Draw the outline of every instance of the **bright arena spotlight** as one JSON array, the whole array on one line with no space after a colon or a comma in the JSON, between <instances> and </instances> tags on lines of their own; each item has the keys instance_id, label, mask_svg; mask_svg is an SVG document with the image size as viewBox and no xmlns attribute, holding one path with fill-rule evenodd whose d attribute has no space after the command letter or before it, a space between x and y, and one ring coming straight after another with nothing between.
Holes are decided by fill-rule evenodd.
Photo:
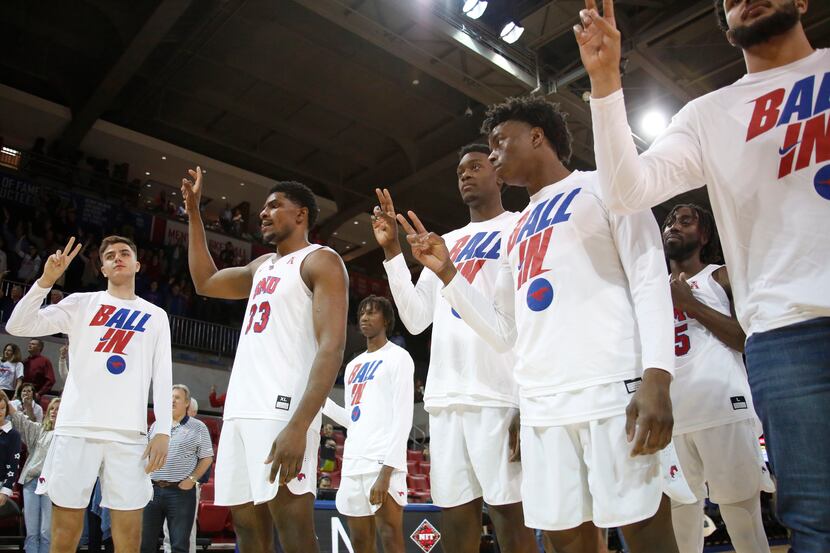
<instances>
[{"instance_id":1,"label":"bright arena spotlight","mask_svg":"<svg viewBox=\"0 0 830 553\"><path fill-rule=\"evenodd\" d=\"M462 11L465 15L471 19L477 19L481 17L487 8L488 2L484 0L465 0Z\"/></svg>"},{"instance_id":2,"label":"bright arena spotlight","mask_svg":"<svg viewBox=\"0 0 830 553\"><path fill-rule=\"evenodd\" d=\"M650 110L641 118L640 125L641 131L646 139L652 139L659 135L668 125L668 120L664 113L658 110Z\"/></svg>"}]
</instances>

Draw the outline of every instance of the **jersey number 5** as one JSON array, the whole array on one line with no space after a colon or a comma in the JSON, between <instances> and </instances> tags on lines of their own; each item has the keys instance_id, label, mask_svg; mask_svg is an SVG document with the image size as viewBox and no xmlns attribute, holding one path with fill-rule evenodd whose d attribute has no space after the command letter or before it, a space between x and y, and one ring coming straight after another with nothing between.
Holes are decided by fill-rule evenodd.
<instances>
[{"instance_id":1,"label":"jersey number 5","mask_svg":"<svg viewBox=\"0 0 830 553\"><path fill-rule=\"evenodd\" d=\"M690 340L687 334L684 333L688 330L688 324L675 325L675 354L677 357L682 356L688 353L690 349Z\"/></svg>"},{"instance_id":2,"label":"jersey number 5","mask_svg":"<svg viewBox=\"0 0 830 553\"><path fill-rule=\"evenodd\" d=\"M245 330L245 335L253 328L254 333L261 333L267 326L270 316L270 303L266 301L259 304L255 304L251 306L249 316L249 321ZM255 324L254 321L257 311L259 314L259 319Z\"/></svg>"}]
</instances>

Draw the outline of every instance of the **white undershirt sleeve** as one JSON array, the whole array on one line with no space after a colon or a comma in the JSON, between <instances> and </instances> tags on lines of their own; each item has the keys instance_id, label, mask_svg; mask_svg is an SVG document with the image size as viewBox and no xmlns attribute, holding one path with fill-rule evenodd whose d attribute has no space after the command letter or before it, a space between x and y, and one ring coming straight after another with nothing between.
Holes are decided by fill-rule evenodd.
<instances>
[{"instance_id":1,"label":"white undershirt sleeve","mask_svg":"<svg viewBox=\"0 0 830 553\"><path fill-rule=\"evenodd\" d=\"M414 335L421 334L433 321L437 291L440 285L438 278L428 269L424 268L416 284L413 286L411 274L402 253L390 260L382 262L388 277L391 292L401 320L409 332Z\"/></svg>"},{"instance_id":2,"label":"white undershirt sleeve","mask_svg":"<svg viewBox=\"0 0 830 553\"><path fill-rule=\"evenodd\" d=\"M651 212L647 210L631 215L620 216L609 214L610 226L620 259L628 280L640 336L643 370L649 368L660 368L674 375L674 332L673 309L665 258L659 228Z\"/></svg>"},{"instance_id":3,"label":"white undershirt sleeve","mask_svg":"<svg viewBox=\"0 0 830 553\"><path fill-rule=\"evenodd\" d=\"M36 281L14 308L6 324L6 331L11 335L27 337L33 337L46 336L59 333L70 333L74 316L77 312L78 296L70 295L63 299L59 303L40 308L51 288L42 288Z\"/></svg>"},{"instance_id":4,"label":"white undershirt sleeve","mask_svg":"<svg viewBox=\"0 0 830 553\"><path fill-rule=\"evenodd\" d=\"M512 274L508 263L506 254L502 251L492 298L486 297L477 290L458 272L452 280L441 290L442 294L460 315L462 320L470 327L496 351L501 353L509 351L516 342L517 332L515 321L514 296Z\"/></svg>"},{"instance_id":5,"label":"white undershirt sleeve","mask_svg":"<svg viewBox=\"0 0 830 553\"><path fill-rule=\"evenodd\" d=\"M323 414L327 416L337 424L346 428L349 428L351 424L351 420L344 407L342 407L337 404L331 399L327 397L323 409Z\"/></svg>"},{"instance_id":6,"label":"white undershirt sleeve","mask_svg":"<svg viewBox=\"0 0 830 553\"><path fill-rule=\"evenodd\" d=\"M153 391L153 407L155 418L155 434L161 434L170 435L172 423L172 403L171 399L172 385L172 358L170 328L166 315L162 324L158 324L159 332L154 353L152 385Z\"/></svg>"},{"instance_id":7,"label":"white undershirt sleeve","mask_svg":"<svg viewBox=\"0 0 830 553\"><path fill-rule=\"evenodd\" d=\"M611 211L618 214L632 213L654 206L683 192L704 186L706 182L702 160L702 153L699 135L695 128L694 106L690 103L675 116L669 126L652 144L648 150L639 156L627 120L623 92L620 90L606 97L591 100L591 106L595 154L599 181L605 202Z\"/></svg>"},{"instance_id":8,"label":"white undershirt sleeve","mask_svg":"<svg viewBox=\"0 0 830 553\"><path fill-rule=\"evenodd\" d=\"M404 352L400 357L400 362L395 372L393 396L393 409L392 416L394 429L384 461L384 465L406 469L406 455L407 443L412 426L413 418L414 388L414 364L410 355Z\"/></svg>"}]
</instances>

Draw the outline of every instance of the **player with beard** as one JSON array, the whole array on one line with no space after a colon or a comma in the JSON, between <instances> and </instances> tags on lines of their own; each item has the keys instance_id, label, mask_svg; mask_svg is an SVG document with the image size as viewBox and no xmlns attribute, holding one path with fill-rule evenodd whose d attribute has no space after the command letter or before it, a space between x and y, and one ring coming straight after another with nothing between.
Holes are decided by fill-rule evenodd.
<instances>
[{"instance_id":1,"label":"player with beard","mask_svg":"<svg viewBox=\"0 0 830 553\"><path fill-rule=\"evenodd\" d=\"M522 503L527 526L543 530L559 553L597 551L597 528L621 527L631 551L638 553L669 553L677 551L671 524L669 500L663 496L658 452L670 442L672 421L669 389L674 366L671 325L671 300L657 224L649 211L621 217L607 213L593 172L569 171L565 166L571 154L571 135L559 107L538 97L511 98L489 109L481 131L488 134L492 151L490 158L501 180L528 189L531 202L504 232L495 284L488 296L471 286L454 264L444 239L426 230L411 210L412 224L398 214L416 259L432 271L445 285L440 294L457 310L462 320L498 351L513 350L517 359L514 374L518 383L521 420Z\"/></svg>"},{"instance_id":2,"label":"player with beard","mask_svg":"<svg viewBox=\"0 0 830 553\"><path fill-rule=\"evenodd\" d=\"M313 520L321 411L342 362L345 341L347 310L347 275L341 258L329 248L309 243L308 232L315 222L318 210L312 191L302 184L289 181L276 183L268 194L260 214L263 239L276 247L275 253L263 255L247 265L217 270L208 249L201 214L202 173L199 167L182 181L182 193L189 219L189 266L197 294L226 299L249 298L229 385L216 467L215 504L231 506L238 546L243 553L273 551L273 529L276 525L283 552L300 553L318 551Z\"/></svg>"},{"instance_id":3,"label":"player with beard","mask_svg":"<svg viewBox=\"0 0 830 553\"><path fill-rule=\"evenodd\" d=\"M677 477L677 467L667 464L663 466L667 494L672 497L672 519L680 553L700 553L703 548L703 504L706 497L718 504L733 546L738 553L770 552L761 516L760 490L773 491L758 441L759 431L742 357L745 336L732 311L732 294L726 267L716 263L720 254L714 220L709 211L692 204L682 204L672 208L663 225L663 243L670 264L672 297L675 308L675 339L676 375L672 387L672 402L675 420L673 441L682 474L695 498L679 498L672 493L672 485Z\"/></svg>"},{"instance_id":4,"label":"player with beard","mask_svg":"<svg viewBox=\"0 0 830 553\"><path fill-rule=\"evenodd\" d=\"M605 199L615 213L631 213L657 204L685 191L707 185L717 225L725 239L722 245L730 276L737 318L748 337L745 350L750 386L768 443L768 451L778 486L778 517L792 532L792 545L796 552L830 551L830 427L825 420L830 399L830 265L830 189L830 50L813 50L800 19L808 8L808 0L716 0L715 11L730 43L742 50L748 73L734 83L688 103L645 153L638 156L627 121L620 76L621 38L615 24L613 0L604 0L602 17L594 0L586 0L586 9L580 12L581 23L574 28L584 66L590 76L596 160Z\"/></svg>"},{"instance_id":5,"label":"player with beard","mask_svg":"<svg viewBox=\"0 0 830 553\"><path fill-rule=\"evenodd\" d=\"M479 550L483 503L487 503L501 551L508 553L537 551L533 533L525 527L521 503L521 465L515 457L516 448L510 434L518 403L516 384L512 374L516 361L512 352L497 352L469 328L440 294L441 282L430 269L423 270L415 285L401 252L394 206L388 190L377 191L380 206L374 208L373 225L375 236L385 255L384 266L401 320L412 334L419 334L433 324L431 355L424 400L429 415L431 458L430 479L433 502L442 508L442 532L446 550L461 553L473 553ZM504 210L501 200L501 184L488 158L491 149L484 144L472 144L461 149L457 169L458 187L462 200L469 208L470 223L443 236L451 246L453 262L477 290L486 295L492 294L503 228L515 219L515 214Z\"/></svg>"}]
</instances>

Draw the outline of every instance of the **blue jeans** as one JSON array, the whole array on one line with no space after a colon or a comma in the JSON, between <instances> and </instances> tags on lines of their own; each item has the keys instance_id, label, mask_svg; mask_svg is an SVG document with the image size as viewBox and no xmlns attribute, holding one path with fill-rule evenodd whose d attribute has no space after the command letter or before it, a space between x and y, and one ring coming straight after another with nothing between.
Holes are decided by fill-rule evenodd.
<instances>
[{"instance_id":1,"label":"blue jeans","mask_svg":"<svg viewBox=\"0 0 830 553\"><path fill-rule=\"evenodd\" d=\"M23 486L24 518L26 529L26 535L24 548L26 553L48 553L50 548L51 520L51 511L52 507L50 499L45 495L37 495L35 491L38 482L38 478L33 478Z\"/></svg>"},{"instance_id":2,"label":"blue jeans","mask_svg":"<svg viewBox=\"0 0 830 553\"><path fill-rule=\"evenodd\" d=\"M782 523L791 530L791 551L798 553L825 553L830 551L830 318L819 318L750 336L746 345L746 357L749 380L756 409L763 424L770 461L777 480L778 493L777 514Z\"/></svg>"},{"instance_id":3,"label":"blue jeans","mask_svg":"<svg viewBox=\"0 0 830 553\"><path fill-rule=\"evenodd\" d=\"M141 553L153 553L157 552L163 525L165 518L167 521L171 547L173 553L189 553L190 535L193 524L196 508L196 492L195 487L188 490L182 490L175 486L162 488L154 484L153 488L154 494L153 498L144 509L143 516Z\"/></svg>"}]
</instances>

